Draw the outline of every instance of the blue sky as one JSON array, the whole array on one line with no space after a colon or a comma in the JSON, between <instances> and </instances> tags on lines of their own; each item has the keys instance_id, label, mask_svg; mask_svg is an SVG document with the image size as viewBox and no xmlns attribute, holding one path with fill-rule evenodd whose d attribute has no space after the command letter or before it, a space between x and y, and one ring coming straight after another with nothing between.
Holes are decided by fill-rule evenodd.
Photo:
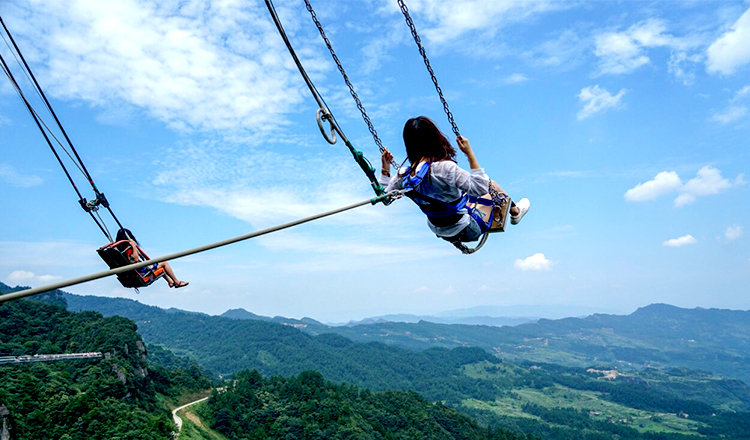
<instances>
[{"instance_id":1,"label":"blue sky","mask_svg":"<svg viewBox=\"0 0 750 440\"><path fill-rule=\"evenodd\" d=\"M657 301L688 307L750 308L750 247L748 237L750 210L750 1L549 1L411 0L409 6L462 134L469 138L481 165L513 198L529 197L533 207L521 224L493 236L479 253L466 257L431 235L419 210L406 199L389 206L368 207L319 222L173 262L177 275L191 283L186 289L169 290L164 282L134 294L110 278L67 289L74 293L135 298L148 304L214 313L240 307L260 314L342 321L387 313L430 313L482 305L553 305L625 313ZM0 4L0 10L96 182L151 256L162 255L257 230L370 197L369 185L342 144L328 145L320 136L314 117L316 108L261 1L174 1L120 0L111 2L14 0ZM106 269L94 251L107 241L84 211L22 104L4 77L0 83L0 191L5 207L0 213L0 280L8 284L39 285ZM400 133L406 119L420 114L432 117L447 134L450 127L395 0L312 2L385 145L401 160L404 156ZM301 0L277 0L276 6L296 50L348 137L377 165L378 151ZM15 63L12 67L28 94L32 90ZM2 56L16 63L2 42Z\"/></svg>"}]
</instances>

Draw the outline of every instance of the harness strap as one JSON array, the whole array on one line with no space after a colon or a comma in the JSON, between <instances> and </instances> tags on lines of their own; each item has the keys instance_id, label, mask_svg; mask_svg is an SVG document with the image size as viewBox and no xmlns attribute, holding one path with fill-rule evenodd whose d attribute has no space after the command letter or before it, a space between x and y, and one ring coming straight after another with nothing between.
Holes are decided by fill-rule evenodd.
<instances>
[{"instance_id":1,"label":"harness strap","mask_svg":"<svg viewBox=\"0 0 750 440\"><path fill-rule=\"evenodd\" d=\"M402 182L402 186L408 191L404 194L414 201L420 208L425 215L437 226L445 226L456 222L459 218L446 218L455 216L466 207L466 203L469 202L469 197L465 193L459 198L451 202L447 202L428 196L417 191L417 187L422 184L430 169L430 161L418 165L415 175L411 176L411 166L406 168ZM435 219L440 219L436 223Z\"/></svg>"},{"instance_id":2,"label":"harness strap","mask_svg":"<svg viewBox=\"0 0 750 440\"><path fill-rule=\"evenodd\" d=\"M469 196L465 195L458 199L452 202L445 202L422 194L414 190L405 193L406 196L415 201L422 211L430 218L439 217L445 217L456 214L461 210L464 209L469 201ZM421 200L428 203L422 204L416 201Z\"/></svg>"},{"instance_id":3,"label":"harness strap","mask_svg":"<svg viewBox=\"0 0 750 440\"><path fill-rule=\"evenodd\" d=\"M450 202L446 202L420 193L416 189L423 181L429 171L430 163L428 162L419 166L414 176L411 176L411 167L406 168L402 182L403 187L408 190L405 195L415 202L433 225L440 227L452 225L459 221L465 215L459 211L466 209L468 213L476 220L483 234L489 230L492 224L492 217L487 224L476 208L467 208L467 203L472 203L487 206L494 206L493 200L486 199L474 196L470 196L464 193L460 198Z\"/></svg>"}]
</instances>

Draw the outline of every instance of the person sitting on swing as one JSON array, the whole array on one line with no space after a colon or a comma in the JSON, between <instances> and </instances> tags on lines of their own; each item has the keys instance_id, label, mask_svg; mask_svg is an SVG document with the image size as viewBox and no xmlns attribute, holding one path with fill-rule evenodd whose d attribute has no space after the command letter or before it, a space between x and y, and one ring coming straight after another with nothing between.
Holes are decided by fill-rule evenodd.
<instances>
[{"instance_id":1,"label":"person sitting on swing","mask_svg":"<svg viewBox=\"0 0 750 440\"><path fill-rule=\"evenodd\" d=\"M136 269L142 273L146 273L150 271L155 271L160 268L164 268L164 278L167 282L170 288L181 288L187 286L189 282L178 280L173 270L168 262L161 262L138 269ZM128 241L133 253L129 254L130 264L142 261L142 257L139 251L139 244L135 237L129 229L122 228L118 230L116 237L116 242L124 241Z\"/></svg>"},{"instance_id":2,"label":"person sitting on swing","mask_svg":"<svg viewBox=\"0 0 750 440\"><path fill-rule=\"evenodd\" d=\"M502 197L506 196L504 192L496 183L491 181L479 164L468 140L461 136L457 137L458 146L468 159L471 171L469 172L459 167L455 161L456 150L431 119L420 116L408 120L404 127L403 136L407 157L411 166L399 169L395 176L390 176L390 164L393 158L392 154L386 149L382 152L382 171L380 182L385 188L386 192L405 189L411 190L404 194L411 198L428 217L428 226L437 236L454 244L477 241L489 227L487 223L494 220L498 223L490 229L502 230L504 219L499 217L501 213L496 211L493 219L489 218L489 211L478 213L473 204L468 202L466 196L472 196L479 199L477 205L492 205L492 198L489 193L493 192ZM518 224L529 210L530 202L526 197L510 206L511 224ZM482 218L482 214L487 217L486 221Z\"/></svg>"}]
</instances>

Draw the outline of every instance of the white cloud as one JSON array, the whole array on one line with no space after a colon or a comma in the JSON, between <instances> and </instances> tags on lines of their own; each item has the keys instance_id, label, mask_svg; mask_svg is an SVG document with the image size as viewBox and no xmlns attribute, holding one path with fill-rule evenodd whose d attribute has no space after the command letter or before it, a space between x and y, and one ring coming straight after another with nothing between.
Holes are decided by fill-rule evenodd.
<instances>
[{"instance_id":1,"label":"white cloud","mask_svg":"<svg viewBox=\"0 0 750 440\"><path fill-rule=\"evenodd\" d=\"M690 71L691 63L694 65L702 61L702 57L699 55L689 55L685 52L677 51L679 52L672 52L667 64L669 72L674 75L677 80L681 81L684 85L689 86L693 84L696 76L694 72Z\"/></svg>"},{"instance_id":2,"label":"white cloud","mask_svg":"<svg viewBox=\"0 0 750 440\"><path fill-rule=\"evenodd\" d=\"M168 203L209 208L248 223L258 230L341 207L373 196L366 179L353 162L347 156L333 167L330 152L302 155L287 154L255 148L251 150L222 142L203 142L185 145L178 164L170 162L171 154L166 154L161 172L151 181L155 189L147 193ZM293 231L275 233L251 241L273 252L295 253L307 256L314 255L338 256L349 267L364 261L389 261L416 260L454 254L455 250L440 240L424 246L414 243L422 236L428 236L419 212L403 200L388 207L366 205L358 209L321 219L304 226L304 231L314 228L315 234L298 234ZM398 226L399 232L406 235L402 245L395 242L375 242L366 238L391 233L397 218L414 218L409 227ZM339 263L312 264L307 261L294 267L294 271L307 272L318 270L339 271L345 266ZM421 232L416 238L409 228ZM336 235L330 234L332 224ZM361 235L365 227L369 234ZM326 256L327 261L335 260Z\"/></svg>"},{"instance_id":3,"label":"white cloud","mask_svg":"<svg viewBox=\"0 0 750 440\"><path fill-rule=\"evenodd\" d=\"M24 270L15 270L7 276L7 281L12 284L20 284L41 282L42 283L48 283L62 279L63 278L59 276L49 275L37 275L32 272Z\"/></svg>"},{"instance_id":4,"label":"white cloud","mask_svg":"<svg viewBox=\"0 0 750 440\"><path fill-rule=\"evenodd\" d=\"M640 46L627 35L615 33L608 33L596 37L596 43L595 55L600 57L600 64L598 74L620 74L629 73L644 65L648 64L651 60L641 52Z\"/></svg>"},{"instance_id":5,"label":"white cloud","mask_svg":"<svg viewBox=\"0 0 750 440\"><path fill-rule=\"evenodd\" d=\"M695 244L697 241L692 235L688 234L677 238L667 240L662 243L664 246L671 247L681 247L687 245Z\"/></svg>"},{"instance_id":6,"label":"white cloud","mask_svg":"<svg viewBox=\"0 0 750 440\"><path fill-rule=\"evenodd\" d=\"M730 29L710 45L707 51L707 56L706 65L708 73L719 73L725 75L729 75L733 74L742 67L750 63L750 8L731 26Z\"/></svg>"},{"instance_id":7,"label":"white cloud","mask_svg":"<svg viewBox=\"0 0 750 440\"><path fill-rule=\"evenodd\" d=\"M733 187L745 184L742 173L733 182L723 177L720 170L709 166L705 166L698 171L696 178L691 179L682 187L680 196L675 201L675 206L682 206L686 204L691 203L699 196L714 195L725 191Z\"/></svg>"},{"instance_id":8,"label":"white cloud","mask_svg":"<svg viewBox=\"0 0 750 440\"><path fill-rule=\"evenodd\" d=\"M350 159L336 166L331 166L331 157L323 154L303 156L258 149L249 150L216 141L197 144L184 146L179 167L170 161L171 154L165 155L164 167L152 182L156 189L155 194L165 202L191 206L205 206L247 222L258 228L266 227L340 207L374 195L368 191L367 179ZM338 215L329 220L345 224L372 225L382 222L386 212L376 208L369 210L368 215Z\"/></svg>"},{"instance_id":9,"label":"white cloud","mask_svg":"<svg viewBox=\"0 0 750 440\"><path fill-rule=\"evenodd\" d=\"M462 43L467 41L461 38L470 35L474 37L483 36L488 38L474 38L470 45L480 47L482 42L495 35L498 30L509 23L521 21L537 14L566 8L572 6L563 2L551 0L511 0L497 1L475 0L455 0L451 1L435 0L410 0L408 4L410 13L415 21L420 35L431 43L437 45ZM380 0L384 8L394 13L400 13L396 3L389 0Z\"/></svg>"},{"instance_id":10,"label":"white cloud","mask_svg":"<svg viewBox=\"0 0 750 440\"><path fill-rule=\"evenodd\" d=\"M24 175L15 170L11 165L0 164L0 180L4 181L12 186L20 188L25 188L37 186L43 184L43 179L35 175Z\"/></svg>"},{"instance_id":11,"label":"white cloud","mask_svg":"<svg viewBox=\"0 0 750 440\"><path fill-rule=\"evenodd\" d=\"M587 87L582 89L578 96L580 102L584 103L584 107L578 112L577 117L579 121L587 118L595 114L606 110L610 108L619 108L620 102L627 90L621 89L618 94L614 96L607 90L596 85Z\"/></svg>"},{"instance_id":12,"label":"white cloud","mask_svg":"<svg viewBox=\"0 0 750 440\"><path fill-rule=\"evenodd\" d=\"M749 96L750 96L750 85L745 85L744 87L736 92L735 95L730 102L736 102L741 100Z\"/></svg>"},{"instance_id":13,"label":"white cloud","mask_svg":"<svg viewBox=\"0 0 750 440\"><path fill-rule=\"evenodd\" d=\"M638 202L642 201L653 200L663 195L677 191L682 187L682 183L677 173L673 171L668 171L658 173L654 179L637 185L633 188L628 190L625 194L625 199L632 202Z\"/></svg>"},{"instance_id":14,"label":"white cloud","mask_svg":"<svg viewBox=\"0 0 750 440\"><path fill-rule=\"evenodd\" d=\"M20 270L16 270L7 276L8 281L15 283L22 282L27 282L35 277L34 273L29 271Z\"/></svg>"},{"instance_id":15,"label":"white cloud","mask_svg":"<svg viewBox=\"0 0 750 440\"><path fill-rule=\"evenodd\" d=\"M649 19L633 25L624 32L606 32L595 37L595 54L599 59L599 65L595 76L606 75L628 74L651 62L644 49L648 48L663 47L669 48L677 53L674 58L670 60L670 67L675 75L684 79L686 74L683 68L678 65L691 58L684 51L691 45L689 41L675 37L666 33L666 21L655 19Z\"/></svg>"},{"instance_id":16,"label":"white cloud","mask_svg":"<svg viewBox=\"0 0 750 440\"><path fill-rule=\"evenodd\" d=\"M523 271L537 271L550 270L552 265L551 261L547 259L543 253L537 253L525 259L516 259L514 263L515 267Z\"/></svg>"},{"instance_id":17,"label":"white cloud","mask_svg":"<svg viewBox=\"0 0 750 440\"><path fill-rule=\"evenodd\" d=\"M176 129L246 131L267 133L285 123L284 114L295 111L304 98L298 73L261 4L225 1L163 2L152 0L123 0L115 2L80 0L57 2L26 0L13 5L9 11L36 25L21 27L16 34L39 75L45 79L45 88L52 96L89 102L107 115L112 115L112 109L125 105L140 108ZM298 45L307 69L314 75L329 66L315 59L306 40ZM279 9L286 23L294 35L295 15Z\"/></svg>"},{"instance_id":18,"label":"white cloud","mask_svg":"<svg viewBox=\"0 0 750 440\"><path fill-rule=\"evenodd\" d=\"M520 73L514 73L512 74L507 76L503 78L502 77L502 82L506 84L516 84L528 81L530 79L524 75Z\"/></svg>"},{"instance_id":19,"label":"white cloud","mask_svg":"<svg viewBox=\"0 0 750 440\"><path fill-rule=\"evenodd\" d=\"M748 114L748 109L746 105L739 104L750 95L750 85L747 85L737 91L733 97L729 101L729 106L720 112L716 112L711 116L711 121L724 125L726 125L743 120Z\"/></svg>"},{"instance_id":20,"label":"white cloud","mask_svg":"<svg viewBox=\"0 0 750 440\"><path fill-rule=\"evenodd\" d=\"M726 228L725 233L725 238L727 242L730 242L739 239L743 234L743 227L739 225L731 225Z\"/></svg>"},{"instance_id":21,"label":"white cloud","mask_svg":"<svg viewBox=\"0 0 750 440\"><path fill-rule=\"evenodd\" d=\"M725 125L741 120L747 116L748 112L748 108L744 106L730 106L721 112L716 113L712 115L711 120L720 124Z\"/></svg>"},{"instance_id":22,"label":"white cloud","mask_svg":"<svg viewBox=\"0 0 750 440\"><path fill-rule=\"evenodd\" d=\"M556 38L545 42L530 50L523 53L522 56L530 61L532 64L544 67L550 67L567 70L573 68L582 62L586 58L584 56L590 45L589 41L582 38L575 32L571 30L565 30Z\"/></svg>"},{"instance_id":23,"label":"white cloud","mask_svg":"<svg viewBox=\"0 0 750 440\"><path fill-rule=\"evenodd\" d=\"M637 202L653 200L670 193L679 193L673 203L677 208L694 202L698 197L718 194L734 187L743 185L746 183L741 173L732 181L723 177L721 171L711 166L704 166L698 171L696 176L684 184L676 172L672 171L661 172L652 180L637 185L627 191L624 196L627 201Z\"/></svg>"},{"instance_id":24,"label":"white cloud","mask_svg":"<svg viewBox=\"0 0 750 440\"><path fill-rule=\"evenodd\" d=\"M363 62L360 67L365 74L371 74L378 71L385 61L392 58L393 48L404 42L404 36L401 32L403 24L399 21L394 21L386 25L391 28L380 33L381 37L372 39L362 48Z\"/></svg>"}]
</instances>

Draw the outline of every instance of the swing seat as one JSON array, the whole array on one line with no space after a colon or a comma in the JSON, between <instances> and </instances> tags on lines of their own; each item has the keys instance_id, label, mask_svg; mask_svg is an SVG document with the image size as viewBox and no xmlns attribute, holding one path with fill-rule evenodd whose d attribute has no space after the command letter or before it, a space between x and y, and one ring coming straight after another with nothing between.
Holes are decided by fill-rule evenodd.
<instances>
[{"instance_id":1,"label":"swing seat","mask_svg":"<svg viewBox=\"0 0 750 440\"><path fill-rule=\"evenodd\" d=\"M98 249L97 252L107 265L112 269L118 268L132 264L130 260L133 250L128 240L122 240L120 241L111 243ZM164 268L153 269L149 266L142 268L117 274L117 278L122 285L127 288L136 288L147 287L164 275ZM138 247L139 254L148 261L149 257Z\"/></svg>"},{"instance_id":2,"label":"swing seat","mask_svg":"<svg viewBox=\"0 0 750 440\"><path fill-rule=\"evenodd\" d=\"M491 224L486 233L504 232L507 221L510 214L509 211L511 204L511 200L508 195L495 189L498 194L502 196L500 207L495 208L492 197L489 193L481 197L476 199L471 203L466 205L474 210L474 214L479 216L483 220L485 225ZM494 188L498 188L494 181L490 181Z\"/></svg>"}]
</instances>

